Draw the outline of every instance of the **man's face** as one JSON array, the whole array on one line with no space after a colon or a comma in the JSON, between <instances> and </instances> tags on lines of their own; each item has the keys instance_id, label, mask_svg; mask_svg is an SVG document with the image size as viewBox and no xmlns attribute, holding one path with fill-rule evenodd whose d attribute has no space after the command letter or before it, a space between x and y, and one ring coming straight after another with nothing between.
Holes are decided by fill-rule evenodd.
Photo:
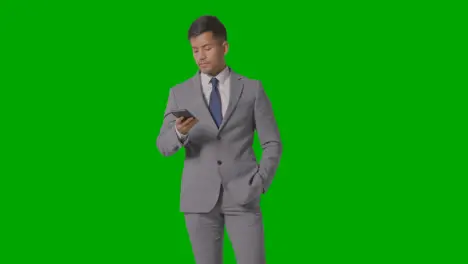
<instances>
[{"instance_id":1,"label":"man's face","mask_svg":"<svg viewBox=\"0 0 468 264\"><path fill-rule=\"evenodd\" d=\"M228 48L227 42L223 41L213 38L212 32L206 32L196 37L192 37L190 40L192 48L194 58L201 72L211 75L215 75L225 64L224 57L227 52Z\"/></svg>"}]
</instances>

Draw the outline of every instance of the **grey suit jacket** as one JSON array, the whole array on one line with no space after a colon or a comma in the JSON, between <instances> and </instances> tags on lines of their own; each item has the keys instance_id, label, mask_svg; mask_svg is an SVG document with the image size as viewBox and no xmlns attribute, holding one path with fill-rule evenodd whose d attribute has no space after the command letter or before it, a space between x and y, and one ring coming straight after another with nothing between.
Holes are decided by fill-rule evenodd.
<instances>
[{"instance_id":1,"label":"grey suit jacket","mask_svg":"<svg viewBox=\"0 0 468 264\"><path fill-rule=\"evenodd\" d=\"M221 185L223 185L224 191L240 204L245 205L259 200L261 195L267 192L272 182L279 163L282 150L279 132L270 102L260 81L249 79L238 74L231 70L231 90L229 104L222 123L218 129L213 119L203 96L199 72L193 77L170 89L168 101L163 120L156 142L157 149L165 156L169 156L175 153L181 148L185 148L185 156L181 187L180 206L180 211L199 213L208 212L216 205ZM198 118L199 122L191 129L186 140L181 142L177 136L175 129L175 118L170 112L179 109L187 109ZM257 131L263 151L261 161L257 161L253 149L254 131Z\"/></svg>"}]
</instances>

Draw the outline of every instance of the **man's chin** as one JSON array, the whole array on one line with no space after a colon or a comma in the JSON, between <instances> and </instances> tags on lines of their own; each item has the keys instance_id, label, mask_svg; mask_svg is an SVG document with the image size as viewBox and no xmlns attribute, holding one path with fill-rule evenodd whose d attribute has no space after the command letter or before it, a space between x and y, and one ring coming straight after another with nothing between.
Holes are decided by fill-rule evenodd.
<instances>
[{"instance_id":1,"label":"man's chin","mask_svg":"<svg viewBox=\"0 0 468 264\"><path fill-rule=\"evenodd\" d=\"M212 71L212 69L210 68L200 68L202 67L199 68L202 73L207 74L209 75Z\"/></svg>"}]
</instances>

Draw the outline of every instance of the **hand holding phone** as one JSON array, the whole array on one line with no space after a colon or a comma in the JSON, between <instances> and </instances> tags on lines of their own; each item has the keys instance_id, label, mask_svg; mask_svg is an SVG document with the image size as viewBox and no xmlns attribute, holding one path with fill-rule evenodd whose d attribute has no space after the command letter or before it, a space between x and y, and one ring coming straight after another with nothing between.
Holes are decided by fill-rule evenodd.
<instances>
[{"instance_id":1,"label":"hand holding phone","mask_svg":"<svg viewBox=\"0 0 468 264\"><path fill-rule=\"evenodd\" d=\"M176 127L180 134L187 135L190 130L198 121L194 115L187 110L186 109L183 109L174 111L170 112L176 117L177 117L176 122Z\"/></svg>"}]
</instances>

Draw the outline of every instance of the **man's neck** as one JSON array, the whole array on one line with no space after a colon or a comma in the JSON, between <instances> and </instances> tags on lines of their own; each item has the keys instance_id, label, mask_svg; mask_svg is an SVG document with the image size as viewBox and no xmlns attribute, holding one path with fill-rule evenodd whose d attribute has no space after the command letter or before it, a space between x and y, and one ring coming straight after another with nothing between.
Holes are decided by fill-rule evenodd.
<instances>
[{"instance_id":1,"label":"man's neck","mask_svg":"<svg viewBox=\"0 0 468 264\"><path fill-rule=\"evenodd\" d=\"M224 70L227 66L225 63L224 66L217 70L212 73L212 76L216 76Z\"/></svg>"}]
</instances>

